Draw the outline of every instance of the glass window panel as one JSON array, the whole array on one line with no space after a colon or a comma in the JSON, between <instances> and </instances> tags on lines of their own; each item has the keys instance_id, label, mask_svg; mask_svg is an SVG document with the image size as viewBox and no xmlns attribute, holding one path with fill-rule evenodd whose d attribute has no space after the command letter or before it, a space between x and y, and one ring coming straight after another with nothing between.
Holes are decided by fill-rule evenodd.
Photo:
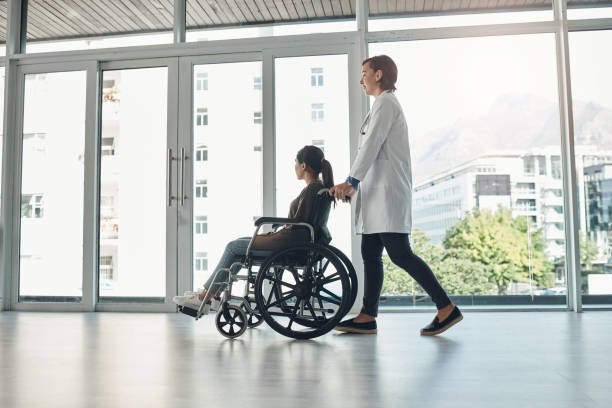
<instances>
[{"instance_id":1,"label":"glass window panel","mask_svg":"<svg viewBox=\"0 0 612 408\"><path fill-rule=\"evenodd\" d=\"M588 19L607 18L612 18L612 7L591 7L589 8L568 8L567 12L567 16L568 20ZM568 4L572 4L571 0Z\"/></svg>"},{"instance_id":2,"label":"glass window panel","mask_svg":"<svg viewBox=\"0 0 612 408\"><path fill-rule=\"evenodd\" d=\"M428 262L450 295L460 303L475 304L565 304L564 235L556 226L563 223L563 198L550 192L563 189L561 179L537 171L542 156L554 165L560 154L560 146L554 34L527 35L370 44L370 55L386 54L394 59L399 69L397 95L404 110L410 133L412 167L414 176L412 241L415 251ZM385 256L386 274L383 292L389 296L406 296L404 303L425 304L422 289ZM487 236L495 236L495 241L480 240ZM560 295L553 298L538 295Z\"/></svg>"},{"instance_id":3,"label":"glass window panel","mask_svg":"<svg viewBox=\"0 0 612 408\"><path fill-rule=\"evenodd\" d=\"M262 112L262 91L254 87L254 78L261 78L262 62L239 62L218 64L196 65L193 71L194 86L193 93L193 136L194 150L199 146L206 146L206 157L193 163L193 197L203 196L207 198L193 200L194 288L201 287L218 263L228 242L237 238L252 235L254 230L253 217L263 216L262 152L253 150L253 145L262 145L262 126L254 122L254 112ZM197 92L195 81L200 73L208 73L208 92ZM198 117L204 109L211 119L205 127L198 124ZM209 254L198 265L198 253ZM228 93L227 83L232 83L232 92ZM205 185L196 182L205 180Z\"/></svg>"},{"instance_id":4,"label":"glass window panel","mask_svg":"<svg viewBox=\"0 0 612 408\"><path fill-rule=\"evenodd\" d=\"M69 2L63 1L29 0L27 14L26 52L31 53L89 49L173 43L174 8L172 0L158 0L152 1L126 0L109 2L89 1Z\"/></svg>"},{"instance_id":5,"label":"glass window panel","mask_svg":"<svg viewBox=\"0 0 612 408\"><path fill-rule=\"evenodd\" d=\"M165 297L166 269L166 204L167 104L167 67L103 71L104 82L102 112L102 140L111 139L115 142L112 154L103 154L101 164L101 193L100 214L100 258L113 259L112 279L106 279L110 275L100 267L99 293L101 298L132 297Z\"/></svg>"},{"instance_id":6,"label":"glass window panel","mask_svg":"<svg viewBox=\"0 0 612 408\"><path fill-rule=\"evenodd\" d=\"M21 223L19 297L21 301L36 300L58 301L77 300L82 297L83 249L83 208L86 71L25 75L24 102L21 201Z\"/></svg>"},{"instance_id":7,"label":"glass window panel","mask_svg":"<svg viewBox=\"0 0 612 408\"><path fill-rule=\"evenodd\" d=\"M467 14L435 15L425 16L413 15L408 17L394 18L387 15L373 18L368 21L368 27L369 31L376 31L395 30L463 26L518 23L545 21L549 21L553 19L552 5L546 10L539 10L508 12L494 12ZM370 2L371 9L374 3ZM376 16L374 12L371 16Z\"/></svg>"},{"instance_id":8,"label":"glass window panel","mask_svg":"<svg viewBox=\"0 0 612 408\"><path fill-rule=\"evenodd\" d=\"M574 122L574 130L580 218L580 250L583 302L587 306L591 304L612 304L612 79L609 74L612 70L612 57L608 51L612 43L612 31L569 32Z\"/></svg>"},{"instance_id":9,"label":"glass window panel","mask_svg":"<svg viewBox=\"0 0 612 408\"><path fill-rule=\"evenodd\" d=\"M316 143L320 148L324 144L324 154L332 165L336 183L347 177L350 169L347 59L347 55L328 55L324 56L280 58L275 59L276 146L276 199L277 217L288 217L290 202L296 198L305 186L304 181L295 179L294 163L297 152L304 146ZM350 257L351 228L350 221L350 205L339 203L329 216L328 226L333 238L331 244L341 250ZM310 81L295 81L295 78L308 78L312 68L322 68L326 78L324 87L312 87ZM319 121L319 111L322 119L323 106L326 110L325 121Z\"/></svg>"},{"instance_id":10,"label":"glass window panel","mask_svg":"<svg viewBox=\"0 0 612 408\"><path fill-rule=\"evenodd\" d=\"M207 41L248 38L266 37L277 36L337 32L356 31L357 28L356 21L353 19L349 21L341 21L293 24L285 24L249 27L228 27L215 29L214 26L207 29L189 29L186 34L186 42Z\"/></svg>"},{"instance_id":11,"label":"glass window panel","mask_svg":"<svg viewBox=\"0 0 612 408\"><path fill-rule=\"evenodd\" d=\"M549 10L552 8L552 0L534 0L519 2L506 0L498 1L421 1L396 2L393 0L369 0L369 12L371 15L386 14L402 14L406 15L435 14L453 14L486 13L493 14L499 12L512 11ZM575 0L577 1L584 2L584 0Z\"/></svg>"}]
</instances>

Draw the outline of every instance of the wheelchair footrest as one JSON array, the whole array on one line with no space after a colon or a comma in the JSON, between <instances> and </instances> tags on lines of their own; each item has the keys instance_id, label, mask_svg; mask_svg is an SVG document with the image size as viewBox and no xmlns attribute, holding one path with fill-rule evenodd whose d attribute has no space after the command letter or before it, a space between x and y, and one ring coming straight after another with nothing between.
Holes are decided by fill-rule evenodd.
<instances>
[{"instance_id":1,"label":"wheelchair footrest","mask_svg":"<svg viewBox=\"0 0 612 408\"><path fill-rule=\"evenodd\" d=\"M221 306L219 299L211 299L211 303L205 304L202 310L201 316L207 315L210 311L215 312L219 310ZM178 308L179 312L195 318L199 318L198 317L199 310L195 309L184 306L179 306Z\"/></svg>"},{"instance_id":2,"label":"wheelchair footrest","mask_svg":"<svg viewBox=\"0 0 612 408\"><path fill-rule=\"evenodd\" d=\"M197 317L197 315L198 311L194 309L182 306L179 306L178 310L182 313L192 317Z\"/></svg>"}]
</instances>

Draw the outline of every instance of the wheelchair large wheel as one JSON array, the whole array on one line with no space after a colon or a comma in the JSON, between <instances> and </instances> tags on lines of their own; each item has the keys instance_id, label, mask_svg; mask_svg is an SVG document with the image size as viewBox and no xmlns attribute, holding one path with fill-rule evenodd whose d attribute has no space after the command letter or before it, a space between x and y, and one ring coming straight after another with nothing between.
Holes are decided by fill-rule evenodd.
<instances>
[{"instance_id":1,"label":"wheelchair large wheel","mask_svg":"<svg viewBox=\"0 0 612 408\"><path fill-rule=\"evenodd\" d=\"M351 297L346 309L343 314L343 316L346 315L354 304L357 296L358 288L358 281L356 272L352 263L344 253L337 248L330 245L326 245L334 254L338 256L343 263L349 275L351 287L350 293Z\"/></svg>"},{"instance_id":2,"label":"wheelchair large wheel","mask_svg":"<svg viewBox=\"0 0 612 408\"><path fill-rule=\"evenodd\" d=\"M338 256L343 263L345 268L349 274L350 284L350 301L346 305L345 310L340 313L343 317L349 312L355 301L357 296L358 288L358 283L357 276L356 272L352 263L348 258L342 251L337 248L330 245L326 245L327 248L331 250L334 254ZM319 321L305 320L297 318L298 321L302 324L309 327L317 327L323 322Z\"/></svg>"},{"instance_id":3,"label":"wheelchair large wheel","mask_svg":"<svg viewBox=\"0 0 612 408\"><path fill-rule=\"evenodd\" d=\"M258 311L266 322L276 331L283 335L297 339L308 339L320 336L332 330L342 318L348 309L351 298L351 284L348 272L340 258L329 249L319 245L308 244L279 251L268 257L258 272L255 287L255 295Z\"/></svg>"}]
</instances>

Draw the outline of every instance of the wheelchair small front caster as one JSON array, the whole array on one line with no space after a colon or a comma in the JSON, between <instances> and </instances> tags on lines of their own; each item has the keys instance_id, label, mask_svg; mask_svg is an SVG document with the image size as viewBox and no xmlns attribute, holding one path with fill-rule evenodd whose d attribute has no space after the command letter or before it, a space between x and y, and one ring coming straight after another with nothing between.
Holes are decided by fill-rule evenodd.
<instances>
[{"instance_id":1,"label":"wheelchair small front caster","mask_svg":"<svg viewBox=\"0 0 612 408\"><path fill-rule=\"evenodd\" d=\"M255 300L248 300L250 308L255 312L249 312L244 304L241 305L241 309L246 313L247 319L248 327L253 328L257 327L264 322L263 318L260 314L256 313L256 308L257 306Z\"/></svg>"},{"instance_id":2,"label":"wheelchair small front caster","mask_svg":"<svg viewBox=\"0 0 612 408\"><path fill-rule=\"evenodd\" d=\"M221 306L219 311L216 316L216 326L219 332L224 336L231 339L236 338L243 334L246 330L248 325L248 320L246 314L239 306L231 305L226 303Z\"/></svg>"}]
</instances>

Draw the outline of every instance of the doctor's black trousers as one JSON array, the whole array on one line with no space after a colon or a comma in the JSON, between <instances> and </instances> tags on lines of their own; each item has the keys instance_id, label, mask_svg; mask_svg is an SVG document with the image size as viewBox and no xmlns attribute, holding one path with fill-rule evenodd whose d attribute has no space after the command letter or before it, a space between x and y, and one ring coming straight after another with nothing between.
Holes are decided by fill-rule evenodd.
<instances>
[{"instance_id":1,"label":"doctor's black trousers","mask_svg":"<svg viewBox=\"0 0 612 408\"><path fill-rule=\"evenodd\" d=\"M384 247L392 262L406 271L426 292L432 299L438 310L451 304L450 300L429 266L411 250L408 233L376 233L374 234L362 234L361 252L364 263L364 271L365 279L363 305L361 312L373 316L377 316L380 296L384 277L382 258L382 252Z\"/></svg>"}]
</instances>

